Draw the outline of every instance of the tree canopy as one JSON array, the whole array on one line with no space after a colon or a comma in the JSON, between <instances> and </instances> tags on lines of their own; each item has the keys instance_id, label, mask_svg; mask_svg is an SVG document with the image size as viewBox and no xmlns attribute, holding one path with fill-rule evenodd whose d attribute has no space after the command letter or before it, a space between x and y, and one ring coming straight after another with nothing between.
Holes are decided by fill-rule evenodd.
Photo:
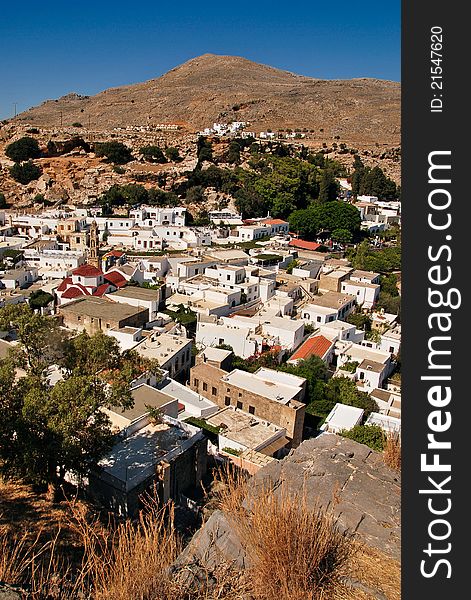
<instances>
[{"instance_id":1,"label":"tree canopy","mask_svg":"<svg viewBox=\"0 0 471 600\"><path fill-rule=\"evenodd\" d=\"M26 305L15 305L0 309L0 329L16 330L19 342L17 349L7 359L0 361L0 407L2 414L0 425L0 470L5 477L18 478L37 484L57 483L68 471L84 477L112 444L114 439L109 418L103 409L115 406L124 408L132 406L130 382L145 371L160 374L157 364L131 352L121 354L116 340L100 332L92 336L84 333L71 337L60 329L57 319L36 314ZM49 368L53 363L60 370L61 378L54 386L49 381Z\"/></svg>"},{"instance_id":2,"label":"tree canopy","mask_svg":"<svg viewBox=\"0 0 471 600\"><path fill-rule=\"evenodd\" d=\"M107 160L115 164L125 164L132 160L132 152L127 146L120 142L114 141L104 142L95 144L95 152L98 157L106 157Z\"/></svg>"},{"instance_id":3,"label":"tree canopy","mask_svg":"<svg viewBox=\"0 0 471 600\"><path fill-rule=\"evenodd\" d=\"M151 145L149 146L145 146L140 148L140 153L142 154L146 161L150 162L159 163L163 163L168 162L163 151L159 146Z\"/></svg>"},{"instance_id":4,"label":"tree canopy","mask_svg":"<svg viewBox=\"0 0 471 600\"><path fill-rule=\"evenodd\" d=\"M13 178L16 181L24 185L29 183L34 180L38 179L42 173L42 169L30 160L22 163L15 163L10 169L10 173Z\"/></svg>"},{"instance_id":5,"label":"tree canopy","mask_svg":"<svg viewBox=\"0 0 471 600\"><path fill-rule=\"evenodd\" d=\"M41 154L39 145L36 139L25 136L7 146L5 150L6 156L15 162L19 163L33 159L39 158Z\"/></svg>"},{"instance_id":6,"label":"tree canopy","mask_svg":"<svg viewBox=\"0 0 471 600\"><path fill-rule=\"evenodd\" d=\"M322 204L312 203L308 208L294 211L289 215L288 220L290 224L290 230L295 232L305 239L314 239L322 231L339 232L340 229L342 238L348 237L345 232L352 234L359 231L361 222L360 213L353 205L338 201L331 201Z\"/></svg>"},{"instance_id":7,"label":"tree canopy","mask_svg":"<svg viewBox=\"0 0 471 600\"><path fill-rule=\"evenodd\" d=\"M386 437L382 429L377 425L357 425L352 428L353 429L340 431L340 435L348 438L362 444L366 445L374 450L381 452L384 449Z\"/></svg>"}]
</instances>

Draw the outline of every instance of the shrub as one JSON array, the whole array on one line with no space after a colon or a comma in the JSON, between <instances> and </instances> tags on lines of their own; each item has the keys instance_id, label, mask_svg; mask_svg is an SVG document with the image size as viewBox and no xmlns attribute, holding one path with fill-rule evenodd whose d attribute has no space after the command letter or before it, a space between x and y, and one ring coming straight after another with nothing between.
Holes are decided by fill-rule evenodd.
<instances>
[{"instance_id":1,"label":"shrub","mask_svg":"<svg viewBox=\"0 0 471 600\"><path fill-rule=\"evenodd\" d=\"M38 179L41 175L42 171L40 167L35 165L32 161L29 161L21 164L17 163L10 169L10 173L13 178L18 182L24 185L29 183L34 180Z\"/></svg>"},{"instance_id":2,"label":"shrub","mask_svg":"<svg viewBox=\"0 0 471 600\"><path fill-rule=\"evenodd\" d=\"M37 158L40 156L40 150L38 142L34 138L28 137L24 137L8 145L5 150L6 156L12 160L18 163Z\"/></svg>"},{"instance_id":3,"label":"shrub","mask_svg":"<svg viewBox=\"0 0 471 600\"><path fill-rule=\"evenodd\" d=\"M8 207L8 205L6 201L5 195L4 194L0 192L0 209L3 209Z\"/></svg>"},{"instance_id":4,"label":"shrub","mask_svg":"<svg viewBox=\"0 0 471 600\"><path fill-rule=\"evenodd\" d=\"M95 148L95 152L98 157L106 157L108 161L117 164L125 164L133 159L130 148L119 142L113 141L111 142L96 143Z\"/></svg>"},{"instance_id":5,"label":"shrub","mask_svg":"<svg viewBox=\"0 0 471 600\"><path fill-rule=\"evenodd\" d=\"M145 160L149 162L160 163L166 163L166 158L162 150L159 146L151 145L149 146L145 146L140 148L140 152L143 156Z\"/></svg>"},{"instance_id":6,"label":"shrub","mask_svg":"<svg viewBox=\"0 0 471 600\"><path fill-rule=\"evenodd\" d=\"M72 127L79 127L77 128L83 127L82 123L78 122L74 122L73 124L72 122Z\"/></svg>"},{"instance_id":7,"label":"shrub","mask_svg":"<svg viewBox=\"0 0 471 600\"><path fill-rule=\"evenodd\" d=\"M173 147L167 147L165 150L165 155L170 161L175 162L179 160L180 158L179 152L177 148Z\"/></svg>"},{"instance_id":8,"label":"shrub","mask_svg":"<svg viewBox=\"0 0 471 600\"><path fill-rule=\"evenodd\" d=\"M385 446L386 437L382 429L377 425L357 425L349 430L343 430L339 432L341 436L351 439L359 443L366 445L376 451L381 452Z\"/></svg>"}]
</instances>

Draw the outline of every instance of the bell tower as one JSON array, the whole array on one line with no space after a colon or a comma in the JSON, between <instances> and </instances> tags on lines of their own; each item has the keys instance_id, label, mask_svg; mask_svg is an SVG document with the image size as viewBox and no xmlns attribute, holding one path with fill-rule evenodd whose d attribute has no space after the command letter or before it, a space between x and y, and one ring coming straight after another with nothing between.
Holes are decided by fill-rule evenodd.
<instances>
[{"instance_id":1,"label":"bell tower","mask_svg":"<svg viewBox=\"0 0 471 600\"><path fill-rule=\"evenodd\" d=\"M88 256L88 263L100 269L99 260L98 248L99 246L98 231L98 227L96 222L94 219L90 227L89 253Z\"/></svg>"}]
</instances>

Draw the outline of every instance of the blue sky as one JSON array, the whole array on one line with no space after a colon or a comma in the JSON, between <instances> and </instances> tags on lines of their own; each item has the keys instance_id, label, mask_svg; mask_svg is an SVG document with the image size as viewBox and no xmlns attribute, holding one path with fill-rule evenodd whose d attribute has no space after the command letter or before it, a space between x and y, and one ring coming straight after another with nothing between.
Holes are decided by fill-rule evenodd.
<instances>
[{"instance_id":1,"label":"blue sky","mask_svg":"<svg viewBox=\"0 0 471 600\"><path fill-rule=\"evenodd\" d=\"M92 95L104 89L154 78L189 59L204 53L236 55L308 76L327 78L373 77L400 81L400 0L334 2L313 0L300 2L252 0L173 2L139 0L132 2L100 0L79 2L27 0L21 3L3 2L0 20L0 118L12 117L15 101L19 112L46 99L55 98L70 92Z\"/></svg>"}]
</instances>

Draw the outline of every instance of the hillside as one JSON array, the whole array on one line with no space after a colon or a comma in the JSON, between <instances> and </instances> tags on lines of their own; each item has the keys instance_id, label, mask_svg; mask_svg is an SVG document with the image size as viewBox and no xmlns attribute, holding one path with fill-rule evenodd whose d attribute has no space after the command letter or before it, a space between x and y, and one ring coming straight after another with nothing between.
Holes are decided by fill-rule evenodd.
<instances>
[{"instance_id":1,"label":"hillside","mask_svg":"<svg viewBox=\"0 0 471 600\"><path fill-rule=\"evenodd\" d=\"M334 136L356 147L377 145L396 146L400 144L400 83L373 79L323 80L298 75L263 65L238 57L206 54L188 61L158 78L141 83L106 90L94 96L70 94L56 100L49 100L18 115L16 121L44 127L58 127L61 122L65 125L80 122L93 128L104 130L116 127L177 123L191 131L199 130L217 121L249 121L251 130L296 128L314 130L308 137L316 142L332 140Z\"/></svg>"}]
</instances>

